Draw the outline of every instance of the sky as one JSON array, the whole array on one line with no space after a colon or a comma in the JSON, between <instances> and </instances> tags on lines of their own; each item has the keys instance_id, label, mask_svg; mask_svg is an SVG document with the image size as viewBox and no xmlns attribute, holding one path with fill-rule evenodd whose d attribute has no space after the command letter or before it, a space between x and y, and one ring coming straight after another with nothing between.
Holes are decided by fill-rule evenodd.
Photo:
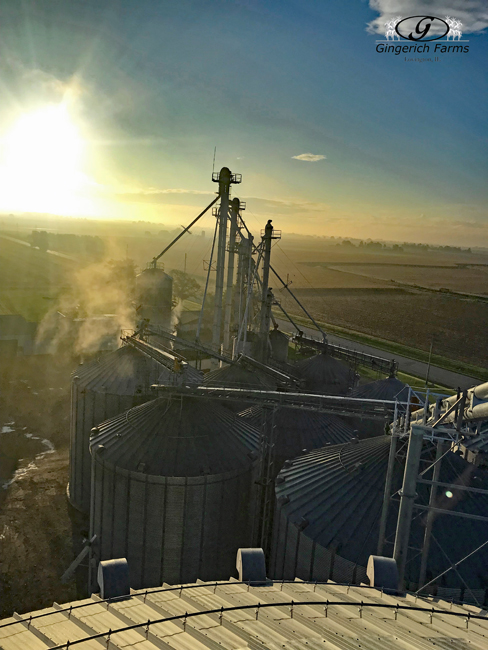
<instances>
[{"instance_id":1,"label":"sky","mask_svg":"<svg viewBox=\"0 0 488 650\"><path fill-rule=\"evenodd\" d=\"M257 2L253 0L108 0L104 2L89 0L2 0L0 14L0 211L6 213L45 213L96 218L144 220L176 226L190 221L212 200L216 187L211 181L215 146L215 170L225 166L242 175L242 184L233 188L233 195L247 202L246 219L255 229L270 218L283 232L474 246L488 246L487 183L487 45L488 9L485 0L347 0L286 0ZM470 52L432 53L400 55L376 52L376 40L384 40L384 22L413 15L451 16L462 22L462 38Z\"/></svg>"}]
</instances>

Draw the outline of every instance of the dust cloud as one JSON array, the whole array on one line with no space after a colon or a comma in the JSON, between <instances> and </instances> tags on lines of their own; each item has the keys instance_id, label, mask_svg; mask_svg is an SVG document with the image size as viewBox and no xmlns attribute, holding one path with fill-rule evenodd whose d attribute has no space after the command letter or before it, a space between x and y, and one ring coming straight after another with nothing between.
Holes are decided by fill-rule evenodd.
<instances>
[{"instance_id":1,"label":"dust cloud","mask_svg":"<svg viewBox=\"0 0 488 650\"><path fill-rule=\"evenodd\" d=\"M101 349L111 349L120 345L120 337L124 330L134 330L136 323L136 316L134 300L135 268L132 260L106 260L101 262L90 264L74 272L69 289L60 295L56 305L44 318L38 328L36 343L45 353L57 353L64 352L80 355L93 353Z\"/></svg>"}]
</instances>

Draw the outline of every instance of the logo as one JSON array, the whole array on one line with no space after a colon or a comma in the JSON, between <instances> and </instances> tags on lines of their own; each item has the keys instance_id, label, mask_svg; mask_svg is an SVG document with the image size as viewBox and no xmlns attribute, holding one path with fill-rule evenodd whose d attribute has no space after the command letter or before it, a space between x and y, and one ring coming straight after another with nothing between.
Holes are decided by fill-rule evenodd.
<instances>
[{"instance_id":1,"label":"logo","mask_svg":"<svg viewBox=\"0 0 488 650\"><path fill-rule=\"evenodd\" d=\"M452 40L456 39L460 40L462 36L461 26L462 28L462 22L449 16L446 16L446 22L449 26L449 31L447 35L447 41L451 35Z\"/></svg>"},{"instance_id":2,"label":"logo","mask_svg":"<svg viewBox=\"0 0 488 650\"><path fill-rule=\"evenodd\" d=\"M449 33L450 27L448 23L442 19L430 16L413 16L402 19L395 24L395 31L400 38L416 42L421 41L427 41L440 40Z\"/></svg>"},{"instance_id":3,"label":"logo","mask_svg":"<svg viewBox=\"0 0 488 650\"><path fill-rule=\"evenodd\" d=\"M388 41L389 39L395 40L395 37L400 38L400 37L396 31L396 26L402 19L401 17L397 17L385 23L385 37Z\"/></svg>"},{"instance_id":4,"label":"logo","mask_svg":"<svg viewBox=\"0 0 488 650\"><path fill-rule=\"evenodd\" d=\"M462 39L462 28L463 24L459 19L445 15L445 19L433 16L416 15L407 17L397 16L384 23L384 41L376 40L376 53L392 53L396 55L403 54L419 53L424 54L429 53L433 47L433 54L456 53L469 53L469 45L460 45L469 42ZM421 59L421 61L440 61L437 57L433 58ZM405 57L406 61L417 60ZM437 41L430 46L428 42Z\"/></svg>"}]
</instances>

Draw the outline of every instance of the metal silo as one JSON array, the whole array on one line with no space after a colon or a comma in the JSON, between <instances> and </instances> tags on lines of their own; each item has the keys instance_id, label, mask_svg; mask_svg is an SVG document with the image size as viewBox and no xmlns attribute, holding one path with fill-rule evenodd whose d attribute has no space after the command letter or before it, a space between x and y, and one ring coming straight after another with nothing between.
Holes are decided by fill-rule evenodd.
<instances>
[{"instance_id":1,"label":"metal silo","mask_svg":"<svg viewBox=\"0 0 488 650\"><path fill-rule=\"evenodd\" d=\"M90 430L101 422L122 412L155 397L154 391L151 391L151 385L160 379L164 380L168 371L155 361L129 346L124 346L114 351L106 354L99 359L78 368L72 377L70 447L70 475L68 493L71 504L83 512L88 512L90 507L90 478L91 464L89 447Z\"/></svg>"},{"instance_id":2,"label":"metal silo","mask_svg":"<svg viewBox=\"0 0 488 650\"><path fill-rule=\"evenodd\" d=\"M353 370L347 365L331 356L325 352L300 361L295 364L296 373L304 380L305 390L310 392L333 395L345 395L354 384L356 380L356 376Z\"/></svg>"},{"instance_id":3,"label":"metal silo","mask_svg":"<svg viewBox=\"0 0 488 650\"><path fill-rule=\"evenodd\" d=\"M276 361L283 363L287 363L288 357L289 337L284 333L277 329L275 329L269 332L269 340L271 345L272 353L272 358Z\"/></svg>"},{"instance_id":4,"label":"metal silo","mask_svg":"<svg viewBox=\"0 0 488 650\"><path fill-rule=\"evenodd\" d=\"M136 277L136 299L140 307L138 312L140 319L146 319L152 324L169 327L171 322L173 279L160 267L150 265Z\"/></svg>"},{"instance_id":5,"label":"metal silo","mask_svg":"<svg viewBox=\"0 0 488 650\"><path fill-rule=\"evenodd\" d=\"M367 399L389 400L393 401L408 402L410 390L406 384L394 377L387 378L367 383L358 386L351 391L351 397ZM358 438L364 438L381 435L385 433L385 427L389 422L383 423L379 421L357 418L347 418L347 420L358 433Z\"/></svg>"},{"instance_id":6,"label":"metal silo","mask_svg":"<svg viewBox=\"0 0 488 650\"><path fill-rule=\"evenodd\" d=\"M228 579L234 572L237 549L249 544L253 475L259 441L259 431L214 402L184 398L170 399L158 398L108 421L98 427L99 433L91 438L94 490L91 513L92 532L97 535L98 560L126 557L130 567L132 587L139 588L171 583L188 583L200 578L204 580Z\"/></svg>"},{"instance_id":7,"label":"metal silo","mask_svg":"<svg viewBox=\"0 0 488 650\"><path fill-rule=\"evenodd\" d=\"M276 382L269 376L257 369L246 368L238 362L232 365L227 365L207 373L203 380L203 386L210 387L214 387L247 389L269 391L274 391L278 388ZM238 401L227 401L222 403L229 408L235 411L243 410L246 406L246 403Z\"/></svg>"},{"instance_id":8,"label":"metal silo","mask_svg":"<svg viewBox=\"0 0 488 650\"><path fill-rule=\"evenodd\" d=\"M275 513L269 576L275 579L300 578L306 580L333 580L337 582L358 583L366 581L366 568L369 555L376 554L391 436L379 436L369 439L316 450L295 460L282 469L276 480L275 493ZM449 490L439 490L436 506L448 509L455 506L456 510L478 516L478 520L439 515L434 519L427 569L427 579L434 578L486 541L486 522L481 520L488 508L488 495L455 490L455 484L473 486L485 491L488 487L488 472L474 468L454 453L448 452L441 465L439 482L451 484ZM435 587L439 589L464 589L463 582L473 589L485 589L488 585L486 567L488 552L486 547L453 571L446 573ZM417 510L412 521L406 570L407 589L417 590L420 570L420 558L425 532L425 515ZM392 556L398 511L397 500L391 499L386 531L385 556ZM398 455L394 468L392 490L393 495L402 487L403 461ZM417 503L428 504L430 486L417 482ZM427 445L423 455L432 462L434 458Z\"/></svg>"},{"instance_id":9,"label":"metal silo","mask_svg":"<svg viewBox=\"0 0 488 650\"><path fill-rule=\"evenodd\" d=\"M334 445L350 441L354 436L353 429L340 418L331 414L320 413L311 411L281 407L276 409L273 420L274 428L273 436L274 446L273 475L276 476L286 460L294 458L306 451L310 451L328 445ZM238 415L257 428L261 428L264 417L264 409L258 405L241 411Z\"/></svg>"}]
</instances>

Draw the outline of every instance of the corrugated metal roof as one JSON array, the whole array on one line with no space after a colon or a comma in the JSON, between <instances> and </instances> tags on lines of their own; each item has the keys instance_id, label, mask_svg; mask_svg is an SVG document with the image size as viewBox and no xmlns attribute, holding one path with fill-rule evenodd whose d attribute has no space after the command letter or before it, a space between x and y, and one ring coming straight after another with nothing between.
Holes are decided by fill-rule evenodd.
<instances>
[{"instance_id":1,"label":"corrugated metal roof","mask_svg":"<svg viewBox=\"0 0 488 650\"><path fill-rule=\"evenodd\" d=\"M130 597L108 604L95 595L88 599L50 608L20 617L0 620L0 646L5 650L42 650L78 641L79 650L124 649L136 647L142 650L220 650L260 649L333 650L426 650L433 648L456 650L478 649L483 650L488 646L488 623L485 612L471 606L462 606L439 600L434 601L387 595L370 588L339 585L333 583L314 585L298 581L286 583L268 583L262 586L249 586L232 580L226 583L200 583L180 587L133 592Z\"/></svg>"},{"instance_id":2,"label":"corrugated metal roof","mask_svg":"<svg viewBox=\"0 0 488 650\"><path fill-rule=\"evenodd\" d=\"M350 394L351 397L367 399L394 400L396 399L400 401L408 399L409 387L405 384L396 378L391 377L384 379L375 381L360 385L353 389ZM385 434L385 424L389 427L390 422L383 422L376 420L363 419L355 417L346 419L357 432L358 438L366 438L374 436L379 436Z\"/></svg>"},{"instance_id":3,"label":"corrugated metal roof","mask_svg":"<svg viewBox=\"0 0 488 650\"><path fill-rule=\"evenodd\" d=\"M285 460L294 458L303 452L322 447L328 444L332 445L347 442L353 437L353 429L341 419L333 415L288 408L277 408L274 417L274 424L276 428L275 447L275 467L278 471ZM257 428L262 426L264 414L263 408L259 406L253 406L243 411L238 415Z\"/></svg>"},{"instance_id":4,"label":"corrugated metal roof","mask_svg":"<svg viewBox=\"0 0 488 650\"><path fill-rule=\"evenodd\" d=\"M252 461L249 454L257 449L259 442L259 432L254 427L215 402L200 400L158 398L128 411L99 425L100 434L90 439L91 447L102 444L105 449L100 453L104 462L108 462L131 471L138 471L149 475L186 477L219 474L249 467Z\"/></svg>"},{"instance_id":5,"label":"corrugated metal roof","mask_svg":"<svg viewBox=\"0 0 488 650\"><path fill-rule=\"evenodd\" d=\"M150 388L151 384L157 382L162 370L161 365L131 347L124 346L114 351L104 354L98 359L80 367L73 373L73 377L78 377L78 387L93 391L121 395L133 395L139 392L147 392Z\"/></svg>"},{"instance_id":6,"label":"corrugated metal roof","mask_svg":"<svg viewBox=\"0 0 488 650\"><path fill-rule=\"evenodd\" d=\"M258 370L251 370L242 366L238 363L226 366L209 372L205 376L203 382L203 386L214 387L241 388L263 390L276 390L276 383L269 377Z\"/></svg>"},{"instance_id":7,"label":"corrugated metal roof","mask_svg":"<svg viewBox=\"0 0 488 650\"><path fill-rule=\"evenodd\" d=\"M116 350L102 355L97 359L85 365L80 365L73 375L78 377L78 387L92 391L118 395L131 395L150 392L153 383L173 384L202 384L202 373L186 363L181 372L174 372L136 349L129 346L123 346Z\"/></svg>"},{"instance_id":8,"label":"corrugated metal roof","mask_svg":"<svg viewBox=\"0 0 488 650\"><path fill-rule=\"evenodd\" d=\"M274 329L269 332L269 337L271 340L275 339L280 341L285 342L288 344L290 340L290 336L283 332L278 329Z\"/></svg>"},{"instance_id":9,"label":"corrugated metal roof","mask_svg":"<svg viewBox=\"0 0 488 650\"><path fill-rule=\"evenodd\" d=\"M365 568L369 555L376 552L385 478L390 444L390 436L379 436L363 441L316 450L294 460L292 466L282 469L275 490L278 507L300 531L300 533L325 548L334 548L338 555ZM486 522L439 514L434 521L428 564L428 576L433 578L482 544L487 538L488 526ZM442 461L439 481L488 489L488 473L468 463L450 451ZM486 516L488 512L488 495L440 487L436 507L477 515ZM473 589L488 589L488 549L484 548L458 567L463 580ZM425 527L425 511L414 510L410 541L411 548L406 570L407 579L414 583L418 582L420 563L420 553L414 549L422 549ZM398 496L392 502L388 521L386 554L392 554L398 507ZM417 503L425 506L429 503L430 485L417 483ZM458 587L463 585L456 572L451 571L438 583L442 586ZM397 460L393 483L393 492L401 487L403 475L403 463ZM430 451L424 458L433 460ZM431 469L424 478L431 478ZM449 490L451 497L445 495Z\"/></svg>"},{"instance_id":10,"label":"corrugated metal roof","mask_svg":"<svg viewBox=\"0 0 488 650\"><path fill-rule=\"evenodd\" d=\"M369 399L378 399L406 401L408 399L409 387L397 378L393 377L389 377L387 378L371 382L358 386L351 391L351 396L353 397Z\"/></svg>"},{"instance_id":11,"label":"corrugated metal roof","mask_svg":"<svg viewBox=\"0 0 488 650\"><path fill-rule=\"evenodd\" d=\"M347 365L324 352L313 356L307 359L299 361L295 365L296 372L304 379L306 389L316 392L331 394L344 394L353 386L355 379L355 372Z\"/></svg>"},{"instance_id":12,"label":"corrugated metal roof","mask_svg":"<svg viewBox=\"0 0 488 650\"><path fill-rule=\"evenodd\" d=\"M370 543L368 551L364 551L368 536L377 519L382 506L386 462L389 454L390 440L385 435L357 443L331 446L311 452L294 460L292 466L283 469L279 474L281 482L277 482L275 492L279 504L285 496L289 500L280 507L290 521L299 526L305 535L324 547L333 546L339 555L362 565L372 552ZM376 546L377 536L372 540Z\"/></svg>"}]
</instances>

